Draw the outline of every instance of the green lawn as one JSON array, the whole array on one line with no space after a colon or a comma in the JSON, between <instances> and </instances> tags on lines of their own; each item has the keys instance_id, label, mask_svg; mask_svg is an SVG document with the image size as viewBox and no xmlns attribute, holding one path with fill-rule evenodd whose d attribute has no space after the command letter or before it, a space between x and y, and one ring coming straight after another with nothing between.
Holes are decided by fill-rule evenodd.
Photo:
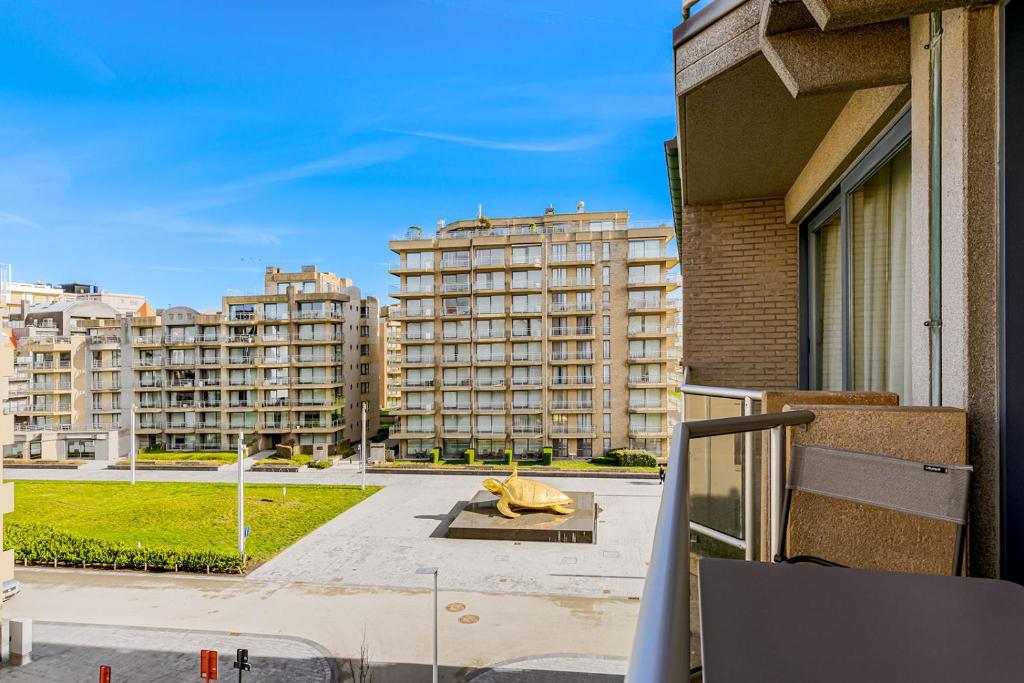
<instances>
[{"instance_id":1,"label":"green lawn","mask_svg":"<svg viewBox=\"0 0 1024 683\"><path fill-rule=\"evenodd\" d=\"M136 457L137 461L202 461L217 462L223 464L237 462L237 453L233 452L203 451L175 451L173 452L143 452L137 453Z\"/></svg>"},{"instance_id":2,"label":"green lawn","mask_svg":"<svg viewBox=\"0 0 1024 683\"><path fill-rule=\"evenodd\" d=\"M256 465L271 465L275 464L300 466L309 464L313 459L312 455L300 454L294 454L289 458L270 457L262 459L256 462Z\"/></svg>"},{"instance_id":3,"label":"green lawn","mask_svg":"<svg viewBox=\"0 0 1024 683\"><path fill-rule=\"evenodd\" d=\"M126 482L82 482L18 480L14 482L16 506L14 512L3 516L5 522L36 522L83 537L155 547L232 552L236 549L236 488L235 484L139 482L133 486ZM379 487L367 487L365 493L355 486L288 485L286 496L282 497L282 485L260 485L245 486L245 522L252 527L246 550L251 563L266 561L313 530L377 491Z\"/></svg>"}]
</instances>

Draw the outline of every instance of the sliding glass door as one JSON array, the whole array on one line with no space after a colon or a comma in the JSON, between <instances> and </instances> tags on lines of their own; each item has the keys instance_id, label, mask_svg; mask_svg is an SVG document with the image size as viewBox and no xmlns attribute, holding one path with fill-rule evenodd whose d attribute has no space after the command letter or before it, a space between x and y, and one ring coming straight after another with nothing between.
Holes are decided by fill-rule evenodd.
<instances>
[{"instance_id":1,"label":"sliding glass door","mask_svg":"<svg viewBox=\"0 0 1024 683\"><path fill-rule=\"evenodd\" d=\"M910 292L909 223L911 166L909 139L909 114L900 118L805 224L808 238L808 368L811 388L825 390L892 391L907 399L910 386L909 337Z\"/></svg>"}]
</instances>

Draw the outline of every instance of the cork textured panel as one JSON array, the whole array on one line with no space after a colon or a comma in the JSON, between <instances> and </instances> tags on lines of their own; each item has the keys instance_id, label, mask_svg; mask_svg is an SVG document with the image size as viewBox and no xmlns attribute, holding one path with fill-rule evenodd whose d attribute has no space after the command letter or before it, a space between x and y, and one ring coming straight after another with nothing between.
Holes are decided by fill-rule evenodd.
<instances>
[{"instance_id":1,"label":"cork textured panel","mask_svg":"<svg viewBox=\"0 0 1024 683\"><path fill-rule=\"evenodd\" d=\"M952 570L956 525L797 491L793 497L787 541L789 555L811 554L852 567L948 575ZM967 415L963 410L952 408L857 406L789 405L787 409L813 410L816 419L804 429L792 429L791 442L885 455L920 462L947 464L967 464Z\"/></svg>"},{"instance_id":2,"label":"cork textured panel","mask_svg":"<svg viewBox=\"0 0 1024 683\"><path fill-rule=\"evenodd\" d=\"M764 391L761 406L762 413L781 412L788 405L794 404L818 406L833 405L898 406L899 398L897 394L885 392L800 391ZM769 437L766 431L761 441L761 455L760 464L761 482L759 502L761 520L768 520L770 516L768 508L769 502ZM763 561L769 560L768 553L770 530L770 524L761 524L760 557Z\"/></svg>"}]
</instances>

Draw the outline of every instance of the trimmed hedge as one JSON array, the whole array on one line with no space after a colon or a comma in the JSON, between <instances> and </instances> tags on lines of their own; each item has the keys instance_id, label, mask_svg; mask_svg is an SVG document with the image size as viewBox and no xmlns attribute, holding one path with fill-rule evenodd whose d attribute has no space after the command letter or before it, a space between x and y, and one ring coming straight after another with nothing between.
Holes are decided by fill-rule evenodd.
<instances>
[{"instance_id":1,"label":"trimmed hedge","mask_svg":"<svg viewBox=\"0 0 1024 683\"><path fill-rule=\"evenodd\" d=\"M657 467L657 460L655 456L646 450L621 448L608 451L607 455L614 460L617 466L628 467Z\"/></svg>"},{"instance_id":2,"label":"trimmed hedge","mask_svg":"<svg viewBox=\"0 0 1024 683\"><path fill-rule=\"evenodd\" d=\"M242 559L238 554L220 551L148 547L134 547L128 544L85 537L57 530L44 524L8 522L4 526L4 547L14 551L16 562L40 565L88 566L118 569L159 570L192 572L243 573Z\"/></svg>"}]
</instances>

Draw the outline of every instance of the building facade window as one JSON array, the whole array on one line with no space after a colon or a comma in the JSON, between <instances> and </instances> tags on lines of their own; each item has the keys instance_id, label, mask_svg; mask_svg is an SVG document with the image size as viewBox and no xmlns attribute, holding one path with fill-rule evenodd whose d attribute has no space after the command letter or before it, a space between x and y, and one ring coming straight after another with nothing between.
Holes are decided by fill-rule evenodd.
<instances>
[{"instance_id":1,"label":"building facade window","mask_svg":"<svg viewBox=\"0 0 1024 683\"><path fill-rule=\"evenodd\" d=\"M901 403L909 403L910 379L910 279L909 236L911 168L909 112L894 123L875 146L842 180L839 187L811 216L805 224L807 250L804 265L808 316L806 334L810 341L804 361L808 387L821 390L888 391L900 394Z\"/></svg>"}]
</instances>

